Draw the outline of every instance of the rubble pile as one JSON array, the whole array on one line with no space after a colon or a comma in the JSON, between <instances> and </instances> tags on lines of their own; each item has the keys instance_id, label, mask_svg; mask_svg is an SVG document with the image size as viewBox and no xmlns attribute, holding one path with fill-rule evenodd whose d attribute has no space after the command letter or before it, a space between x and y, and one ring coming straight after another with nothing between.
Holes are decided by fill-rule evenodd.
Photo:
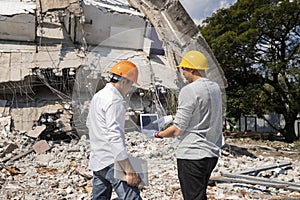
<instances>
[{"instance_id":1,"label":"rubble pile","mask_svg":"<svg viewBox=\"0 0 300 200\"><path fill-rule=\"evenodd\" d=\"M24 133L15 132L11 132L4 135L0 133L0 199L91 199L92 183L92 173L88 168L89 146L89 139L85 136L70 141L58 140L45 141L49 144L50 148L43 153L38 153L33 151L15 160L8 160L12 157L31 150L36 143L43 140L31 138ZM222 157L219 161L212 175L208 192L209 199L269 199L300 198L300 175L300 160L285 156L284 154L274 157L269 154L274 148L266 148L258 155L253 154L249 155L242 155L237 153L239 150L248 151L237 146L234 140L226 139L227 146L222 153ZM130 155L148 160L148 169L149 185L141 188L141 194L144 199L153 199L178 200L182 199L179 182L177 177L176 160L174 156L177 141L174 139L167 139L147 138L138 132L129 132L126 136L126 141ZM255 180L250 183L246 181L248 177L259 178L265 180L265 182L260 182ZM230 181L226 175L232 175L246 177L245 179L236 178ZM272 183L274 180L283 182L279 184ZM250 170L251 174L245 174L246 170ZM116 193L111 199L117 199ZM265 165L267 169L262 169ZM299 152L295 157L299 156ZM295 184L290 185L286 183Z\"/></svg>"}]
</instances>

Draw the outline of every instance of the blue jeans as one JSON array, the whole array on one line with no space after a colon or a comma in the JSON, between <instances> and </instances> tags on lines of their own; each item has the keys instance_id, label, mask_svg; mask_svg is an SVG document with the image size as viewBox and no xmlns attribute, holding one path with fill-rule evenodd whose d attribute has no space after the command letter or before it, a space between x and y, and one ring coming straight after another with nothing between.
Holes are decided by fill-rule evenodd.
<instances>
[{"instance_id":1,"label":"blue jeans","mask_svg":"<svg viewBox=\"0 0 300 200\"><path fill-rule=\"evenodd\" d=\"M111 198L112 192L112 188L117 193L118 197L119 200L142 200L139 189L136 187L132 187L127 184L126 181L119 180L114 178L114 170L113 165L110 165L103 169L98 171L94 171L93 174L93 182L92 180L93 186L92 192L93 194L93 200L110 200Z\"/></svg>"}]
</instances>

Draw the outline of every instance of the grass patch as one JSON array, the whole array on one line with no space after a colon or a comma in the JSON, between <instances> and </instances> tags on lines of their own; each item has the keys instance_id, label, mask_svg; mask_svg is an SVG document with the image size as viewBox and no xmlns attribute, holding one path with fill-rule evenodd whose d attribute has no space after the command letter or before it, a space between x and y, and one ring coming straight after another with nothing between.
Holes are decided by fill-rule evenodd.
<instances>
[{"instance_id":1,"label":"grass patch","mask_svg":"<svg viewBox=\"0 0 300 200\"><path fill-rule=\"evenodd\" d=\"M300 140L298 140L294 142L294 147L292 148L299 150L300 150Z\"/></svg>"}]
</instances>

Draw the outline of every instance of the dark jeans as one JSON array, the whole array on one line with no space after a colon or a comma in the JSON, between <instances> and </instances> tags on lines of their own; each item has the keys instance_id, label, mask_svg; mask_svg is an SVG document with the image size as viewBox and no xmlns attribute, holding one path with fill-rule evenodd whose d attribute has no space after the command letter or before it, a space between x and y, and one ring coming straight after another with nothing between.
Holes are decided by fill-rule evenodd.
<instances>
[{"instance_id":1,"label":"dark jeans","mask_svg":"<svg viewBox=\"0 0 300 200\"><path fill-rule=\"evenodd\" d=\"M118 200L143 200L140 196L140 192L138 188L129 186L125 181L122 181L114 178L114 170L113 165L111 165L99 171L94 171L93 174L93 187L92 191L93 195L93 200L110 200L111 198L112 193L112 189L114 189L118 196Z\"/></svg>"},{"instance_id":2,"label":"dark jeans","mask_svg":"<svg viewBox=\"0 0 300 200\"><path fill-rule=\"evenodd\" d=\"M217 157L212 157L214 158L205 158L200 160L196 160L178 159L177 160L178 175L184 200L206 200L207 198L206 191L209 179L211 174L217 163L218 159Z\"/></svg>"}]
</instances>

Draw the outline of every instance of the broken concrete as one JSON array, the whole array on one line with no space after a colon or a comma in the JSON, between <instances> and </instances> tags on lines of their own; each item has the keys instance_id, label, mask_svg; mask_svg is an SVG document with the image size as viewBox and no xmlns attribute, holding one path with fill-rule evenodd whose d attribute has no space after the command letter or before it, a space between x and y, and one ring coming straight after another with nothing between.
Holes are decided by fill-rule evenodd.
<instances>
[{"instance_id":1,"label":"broken concrete","mask_svg":"<svg viewBox=\"0 0 300 200\"><path fill-rule=\"evenodd\" d=\"M0 158L6 157L5 156L5 155L11 153L16 149L18 148L18 145L17 145L13 143L9 143L6 147L5 149L0 156Z\"/></svg>"},{"instance_id":2,"label":"broken concrete","mask_svg":"<svg viewBox=\"0 0 300 200\"><path fill-rule=\"evenodd\" d=\"M18 155L11 157L5 158L0 162L4 162L4 163L8 161L8 162L12 162L21 158L31 153L32 152L36 152L34 153L40 154L45 153L48 149L49 151L50 147L48 143L44 140L39 140L41 141L36 142L29 150L18 154Z\"/></svg>"},{"instance_id":3,"label":"broken concrete","mask_svg":"<svg viewBox=\"0 0 300 200\"><path fill-rule=\"evenodd\" d=\"M41 103L34 105L31 106L33 107L24 107L20 104L19 107L11 109L11 115L14 120L14 124L13 128L16 130L23 131L27 131L25 132L32 130L34 126L40 119L41 123L46 122L47 122L47 119L43 119L41 116L47 114L45 113L54 114L58 112L58 111L63 110L63 106L60 104L48 104L47 106L46 102L42 103L41 101Z\"/></svg>"},{"instance_id":4,"label":"broken concrete","mask_svg":"<svg viewBox=\"0 0 300 200\"><path fill-rule=\"evenodd\" d=\"M90 172L87 168L88 148L88 140L80 140L78 145L74 144L66 144L60 141L74 141L79 135L83 138L87 133L85 123L90 99L95 92L106 84L107 70L116 62L123 59L130 60L137 64L139 71L139 86L130 95L126 97L127 105L126 131L139 131L138 120L138 114L146 112L156 112L160 115L164 115L174 112L177 92L184 84L183 80L175 68L183 53L190 49L203 50L208 57L209 64L215 69L209 72L210 78L221 71L209 48L195 26L184 26L183 21L192 22L178 1L165 5L157 10L145 6L156 3L148 0L144 6L134 8L126 1L82 1L82 8L74 1L60 1L55 8L55 1L39 1L35 13L36 26L34 28L35 40L18 41L0 42L1 52L0 60L2 76L0 74L0 98L6 100L4 108L12 118L7 134L2 134L3 138L19 137L18 142L21 150L30 150L33 140L45 139L52 142L53 148L43 156L26 155L13 163L19 170L14 168L16 173L12 173L6 166L2 168L4 173L0 178L3 188L3 198L9 198L16 195L17 189L25 187L12 181L26 170L26 175L18 178L21 182L27 182L29 178L35 178L36 182L28 184L26 188L41 188L37 193L27 193L29 198L40 196L58 199L63 198L80 198L79 191L82 197L90 199L91 187ZM176 176L174 161L170 155L162 155L149 145L147 139L136 136L129 144L141 144L147 151L140 153L147 158L154 159L153 167L154 171L151 178L156 184L144 189L146 197L154 198L159 190L158 198L169 197L180 199L180 188ZM160 187L155 182L157 177L170 179L169 183L174 186L169 189L166 185ZM223 73L215 77L223 89L226 85ZM4 156L17 156L20 150L16 149ZM162 164L166 164L163 176L158 169ZM138 154L140 150L133 147L132 154ZM1 150L7 146L3 142ZM163 144L159 144L159 148L165 148ZM176 20L181 23L174 23L170 20ZM179 21L176 14L180 13Z\"/></svg>"},{"instance_id":5,"label":"broken concrete","mask_svg":"<svg viewBox=\"0 0 300 200\"><path fill-rule=\"evenodd\" d=\"M92 95L105 84L107 76L106 72L117 60L128 59L136 63L139 69L139 87L126 99L131 101L127 106L129 117L126 124L126 130L138 130L137 123L138 114L144 112L156 112L161 116L169 113L175 109L169 102L174 102L179 88L184 85L183 79L176 70L175 66L184 52L193 48L203 51L208 57L208 61L212 69L208 71L208 76L216 79L223 89L227 84L221 69L195 25L178 1L171 3L164 2L144 1L140 3L133 1L99 1L87 0L80 2L76 0L59 0L43 1L27 2L29 10L14 11L16 15L26 15L34 17L34 27L29 26L25 27L34 33L31 39L18 42L14 41L0 42L1 51L0 62L1 73L0 78L0 94L3 99L8 101L7 107L12 118L12 129L26 132L33 129L42 114L41 110L48 110L43 107L53 104L52 98L56 102L72 101L72 112L55 119L56 132L73 132L75 127L80 134L87 134L85 127L86 112ZM6 19L18 22L13 14L8 14ZM48 102L41 102L40 99L47 99ZM20 99L25 99L25 102L20 103ZM69 123L74 118L74 124ZM49 131L48 127L44 132ZM23 31L18 31L19 35Z\"/></svg>"},{"instance_id":6,"label":"broken concrete","mask_svg":"<svg viewBox=\"0 0 300 200\"><path fill-rule=\"evenodd\" d=\"M33 2L22 1L14 0L9 1L0 1L0 40L6 40L29 41L35 41L36 37L36 14L35 16L36 4Z\"/></svg>"},{"instance_id":7,"label":"broken concrete","mask_svg":"<svg viewBox=\"0 0 300 200\"><path fill-rule=\"evenodd\" d=\"M44 13L46 13L48 11L54 10L65 9L72 6L72 4L79 4L79 1L77 0L41 0L38 3L40 2L41 11Z\"/></svg>"},{"instance_id":8,"label":"broken concrete","mask_svg":"<svg viewBox=\"0 0 300 200\"><path fill-rule=\"evenodd\" d=\"M80 140L73 140L69 142L64 142L60 140L54 141L49 141L51 149L42 154L29 154L13 162L0 165L0 199L20 198L33 199L45 199L49 198L54 199L91 199L92 179L92 172L88 169L89 141L84 135ZM227 174L231 174L249 169L259 169L259 173L253 178L261 179L265 181L258 184L244 181L230 183L216 182L208 187L208 199L271 199L300 198L299 192L291 190L293 187L276 187L283 186L282 182L292 185L300 184L300 167L299 159L287 156L286 152L282 152L281 156L271 156L267 153L272 153L273 149L265 149L264 152L251 152L257 156L255 158L243 155L235 155L223 150L222 155L212 175L212 179ZM144 199L171 199L182 200L179 181L178 182L176 160L174 157L174 153L177 143L175 139L166 139L160 140L147 138L139 132L128 132L126 135L126 142L130 155L148 160L149 178L149 186L141 187L141 194ZM9 134L8 138L0 135L0 155L7 145L13 141L20 144L20 148L13 151L12 156L17 155L22 151L30 150L35 142L30 138L21 134ZM236 145L245 148L238 144L252 143L248 140L245 142L243 138L239 141L230 139L225 141L229 145ZM277 143L278 147L288 149L293 146L285 143ZM277 181L281 184L269 184L270 181ZM256 145L262 141L252 141ZM264 167L263 172L260 168L264 166L272 166L272 167ZM112 199L117 199L115 193ZM278 164L277 169L273 166Z\"/></svg>"},{"instance_id":9,"label":"broken concrete","mask_svg":"<svg viewBox=\"0 0 300 200\"><path fill-rule=\"evenodd\" d=\"M219 84L221 88L227 87L227 82L224 76L223 70L221 68L213 53L197 27L185 10L179 1L173 1L171 2L167 0L163 1L158 1L152 0L146 1L128 0L133 7L139 10L147 16L156 30L161 41L163 41L164 46L163 47L166 51L168 60L171 66L176 66L175 59L178 63L182 57L187 51L196 49L204 53L207 58L209 69L207 72L207 76L211 79L215 81Z\"/></svg>"},{"instance_id":10,"label":"broken concrete","mask_svg":"<svg viewBox=\"0 0 300 200\"><path fill-rule=\"evenodd\" d=\"M41 133L46 129L46 125L42 124L41 126L36 126L33 130L29 130L26 134L28 136L34 138L38 138Z\"/></svg>"}]
</instances>

